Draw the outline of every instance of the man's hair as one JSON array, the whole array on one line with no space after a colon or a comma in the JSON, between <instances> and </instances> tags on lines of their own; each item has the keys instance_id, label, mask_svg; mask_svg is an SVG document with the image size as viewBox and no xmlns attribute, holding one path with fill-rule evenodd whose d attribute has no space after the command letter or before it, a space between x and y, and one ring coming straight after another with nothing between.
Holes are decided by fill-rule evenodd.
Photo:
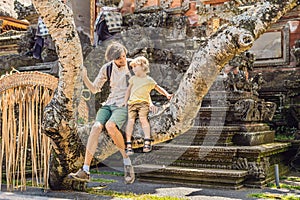
<instances>
[{"instance_id":1,"label":"man's hair","mask_svg":"<svg viewBox=\"0 0 300 200\"><path fill-rule=\"evenodd\" d=\"M148 59L143 56L139 56L135 58L134 58L132 62L133 62L141 66L144 72L145 71L147 73L149 73L150 72L149 63Z\"/></svg>"},{"instance_id":2,"label":"man's hair","mask_svg":"<svg viewBox=\"0 0 300 200\"><path fill-rule=\"evenodd\" d=\"M107 48L105 53L105 57L106 61L110 61L119 59L120 58L122 53L125 52L123 53L127 54L127 50L125 46L117 42L112 42Z\"/></svg>"}]
</instances>

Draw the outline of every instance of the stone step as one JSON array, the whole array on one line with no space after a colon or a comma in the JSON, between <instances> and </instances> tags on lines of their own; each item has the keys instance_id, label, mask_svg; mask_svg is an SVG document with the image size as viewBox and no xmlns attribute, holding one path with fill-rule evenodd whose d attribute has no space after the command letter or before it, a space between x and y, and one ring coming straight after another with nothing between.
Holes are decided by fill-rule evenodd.
<instances>
[{"instance_id":1,"label":"stone step","mask_svg":"<svg viewBox=\"0 0 300 200\"><path fill-rule=\"evenodd\" d=\"M272 143L274 140L275 134L274 136L274 131L270 131L270 127L264 124L257 123L255 124L242 124L239 126L235 125L223 126L195 126L185 133L177 137L173 140L175 144L184 145L191 145L214 146L230 146L234 144L239 145L245 146L249 146L258 145L266 143Z\"/></svg>"},{"instance_id":2,"label":"stone step","mask_svg":"<svg viewBox=\"0 0 300 200\"><path fill-rule=\"evenodd\" d=\"M156 145L153 146L153 150L151 153L143 154L139 154L138 152L132 156L133 160L135 164L146 164L169 165L187 167L201 167L210 168L227 169L231 169L235 158L237 157L237 149L229 147L201 146L177 145L172 143Z\"/></svg>"},{"instance_id":3,"label":"stone step","mask_svg":"<svg viewBox=\"0 0 300 200\"><path fill-rule=\"evenodd\" d=\"M208 126L223 126L225 122L227 114L227 113L229 109L228 107L216 107L218 106L212 107L208 107L204 105L202 105L195 120L195 125Z\"/></svg>"},{"instance_id":4,"label":"stone step","mask_svg":"<svg viewBox=\"0 0 300 200\"><path fill-rule=\"evenodd\" d=\"M275 131L270 131L269 129L269 131L251 132L240 132L235 134L232 139L233 143L237 145L251 146L263 144L270 143L274 142L275 138Z\"/></svg>"},{"instance_id":5,"label":"stone step","mask_svg":"<svg viewBox=\"0 0 300 200\"><path fill-rule=\"evenodd\" d=\"M249 92L244 91L243 93L237 93L229 91L222 90L218 90L214 91L210 90L204 97L203 101L209 102L213 102L211 104L211 106L220 105L224 102L221 101L229 101L232 103L233 103L241 99L259 99L250 92Z\"/></svg>"},{"instance_id":6,"label":"stone step","mask_svg":"<svg viewBox=\"0 0 300 200\"><path fill-rule=\"evenodd\" d=\"M195 126L190 129L190 130L172 140L174 144L183 145L190 145L195 146L193 145L213 146L215 145L220 146L228 146L232 145L232 138L234 134L240 130L240 128L236 126L210 126L212 127L206 126Z\"/></svg>"},{"instance_id":7,"label":"stone step","mask_svg":"<svg viewBox=\"0 0 300 200\"><path fill-rule=\"evenodd\" d=\"M58 64L58 62L56 61L52 62L38 63L34 66L28 66L18 67L18 69L17 70L21 72L32 71L37 71L45 73L51 74L51 72L52 68L57 66Z\"/></svg>"},{"instance_id":8,"label":"stone step","mask_svg":"<svg viewBox=\"0 0 300 200\"><path fill-rule=\"evenodd\" d=\"M171 166L203 168L228 169L234 169L238 162L241 162L241 159L245 159L249 162L254 162L259 161L262 157L266 157L282 152L286 151L290 145L290 143L275 143L253 146L229 146L225 147L219 146L199 146L179 145L175 144L171 141L170 143L161 144L153 146L153 151L147 154L143 153L139 153L139 151L135 149L135 154L131 157L133 162L135 165L150 164L162 165Z\"/></svg>"},{"instance_id":9,"label":"stone step","mask_svg":"<svg viewBox=\"0 0 300 200\"><path fill-rule=\"evenodd\" d=\"M196 168L191 168L172 166L153 165L149 164L144 164L135 166L135 171L139 180L146 181L157 182L162 183L162 182L188 185L206 187L236 189L240 189L243 185L244 180L248 173L248 171L244 170L232 170L218 169Z\"/></svg>"}]
</instances>

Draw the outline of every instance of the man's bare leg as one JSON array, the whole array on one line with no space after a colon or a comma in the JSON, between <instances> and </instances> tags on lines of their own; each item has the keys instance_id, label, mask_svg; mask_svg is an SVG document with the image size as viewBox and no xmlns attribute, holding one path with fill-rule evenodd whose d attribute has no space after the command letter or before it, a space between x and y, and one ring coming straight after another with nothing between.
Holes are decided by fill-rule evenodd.
<instances>
[{"instance_id":1,"label":"man's bare leg","mask_svg":"<svg viewBox=\"0 0 300 200\"><path fill-rule=\"evenodd\" d=\"M90 181L90 175L89 171L90 169L90 165L92 160L98 144L98 140L103 127L99 122L95 122L90 133L87 144L86 149L85 159L83 167L80 169L75 173L71 173L67 176L69 177L77 180L86 182Z\"/></svg>"},{"instance_id":2,"label":"man's bare leg","mask_svg":"<svg viewBox=\"0 0 300 200\"><path fill-rule=\"evenodd\" d=\"M86 165L90 166L92 160L96 150L98 144L98 140L100 135L103 128L103 125L96 121L92 128L90 134L88 138L88 142L87 142L85 158L84 165Z\"/></svg>"},{"instance_id":3,"label":"man's bare leg","mask_svg":"<svg viewBox=\"0 0 300 200\"><path fill-rule=\"evenodd\" d=\"M114 122L108 121L105 126L108 133L112 139L122 155L123 159L124 167L124 175L125 183L127 184L131 184L134 182L135 178L134 170L130 159L128 155L126 154L125 149L124 139L122 134L119 130Z\"/></svg>"},{"instance_id":4,"label":"man's bare leg","mask_svg":"<svg viewBox=\"0 0 300 200\"><path fill-rule=\"evenodd\" d=\"M125 148L124 139L122 134L119 130L114 122L108 121L105 126L106 129L108 133L112 139L122 155L123 158L128 158L127 153L126 155Z\"/></svg>"}]
</instances>

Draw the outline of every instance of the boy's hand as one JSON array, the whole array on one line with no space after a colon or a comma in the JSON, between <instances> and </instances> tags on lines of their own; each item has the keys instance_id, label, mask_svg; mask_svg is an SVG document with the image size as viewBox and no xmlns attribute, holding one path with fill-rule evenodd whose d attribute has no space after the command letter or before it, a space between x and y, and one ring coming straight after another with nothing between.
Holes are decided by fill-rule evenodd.
<instances>
[{"instance_id":1,"label":"boy's hand","mask_svg":"<svg viewBox=\"0 0 300 200\"><path fill-rule=\"evenodd\" d=\"M169 101L173 96L173 94L167 94L167 96L166 96Z\"/></svg>"},{"instance_id":2,"label":"boy's hand","mask_svg":"<svg viewBox=\"0 0 300 200\"><path fill-rule=\"evenodd\" d=\"M158 107L153 104L150 104L149 110L153 113L154 113L154 114L158 112Z\"/></svg>"}]
</instances>

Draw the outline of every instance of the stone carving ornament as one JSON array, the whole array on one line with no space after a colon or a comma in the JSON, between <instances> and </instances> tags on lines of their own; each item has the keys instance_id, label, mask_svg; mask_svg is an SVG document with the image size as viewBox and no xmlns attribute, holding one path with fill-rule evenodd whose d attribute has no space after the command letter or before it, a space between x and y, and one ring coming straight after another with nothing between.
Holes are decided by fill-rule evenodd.
<instances>
[{"instance_id":1,"label":"stone carving ornament","mask_svg":"<svg viewBox=\"0 0 300 200\"><path fill-rule=\"evenodd\" d=\"M172 35L172 39L185 39L186 35L187 19L188 18L184 16L180 16L180 17L173 18L174 22L173 20L173 26L174 26Z\"/></svg>"},{"instance_id":2,"label":"stone carving ornament","mask_svg":"<svg viewBox=\"0 0 300 200\"><path fill-rule=\"evenodd\" d=\"M138 25L142 27L165 27L168 15L165 11L159 11L155 13L140 13L132 15L124 16L124 25L130 27Z\"/></svg>"},{"instance_id":3,"label":"stone carving ornament","mask_svg":"<svg viewBox=\"0 0 300 200\"><path fill-rule=\"evenodd\" d=\"M247 158L237 158L233 163L232 167L233 169L242 170L248 170L248 175L253 177L257 179L264 179L266 178L269 171L270 165L269 158L264 157L260 162L258 161L251 161L249 162Z\"/></svg>"},{"instance_id":4,"label":"stone carving ornament","mask_svg":"<svg viewBox=\"0 0 300 200\"><path fill-rule=\"evenodd\" d=\"M269 158L264 157L262 161L258 162L249 162L249 167L248 171L249 175L254 177L258 179L264 179L268 176L267 175L270 168Z\"/></svg>"},{"instance_id":5,"label":"stone carving ornament","mask_svg":"<svg viewBox=\"0 0 300 200\"><path fill-rule=\"evenodd\" d=\"M265 102L262 100L260 101L252 99L241 99L234 104L234 111L235 120L240 121L249 121L247 122L254 121L268 121L272 120L273 117L276 109L276 104L272 102Z\"/></svg>"}]
</instances>

